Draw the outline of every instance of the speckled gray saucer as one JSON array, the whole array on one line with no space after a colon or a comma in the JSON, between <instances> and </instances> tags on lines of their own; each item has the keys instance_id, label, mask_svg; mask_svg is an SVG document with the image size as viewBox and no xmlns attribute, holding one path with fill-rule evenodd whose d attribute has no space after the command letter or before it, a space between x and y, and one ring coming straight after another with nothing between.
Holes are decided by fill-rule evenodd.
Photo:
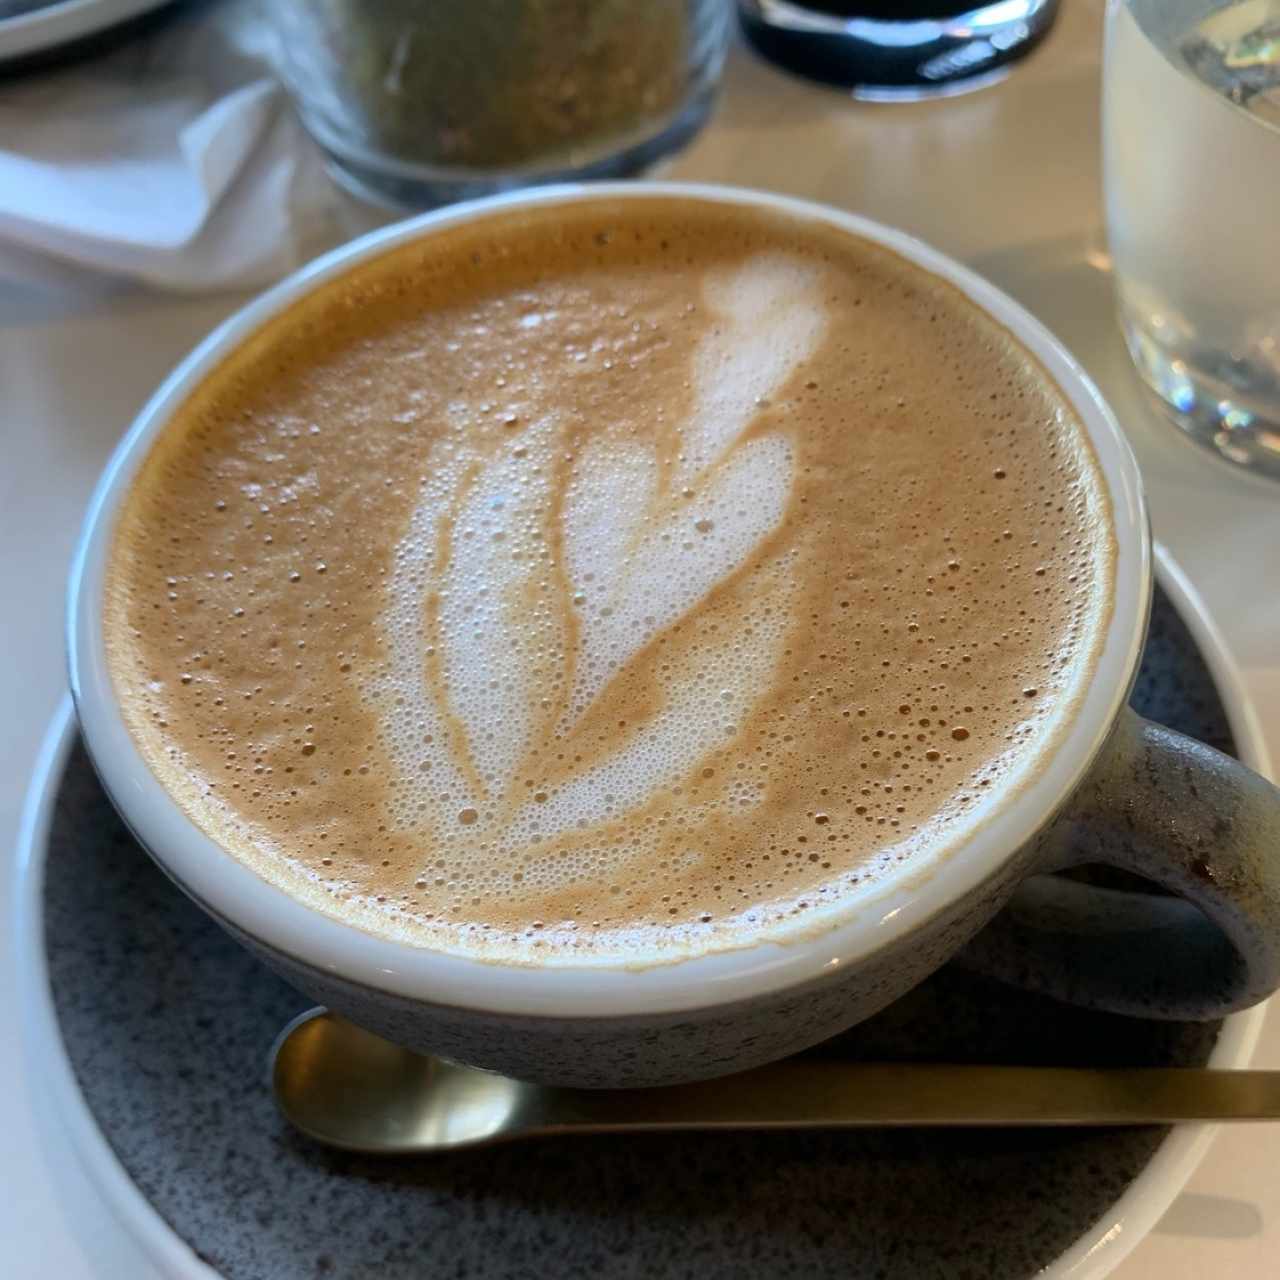
<instances>
[{"instance_id":1,"label":"speckled gray saucer","mask_svg":"<svg viewBox=\"0 0 1280 1280\"><path fill-rule=\"evenodd\" d=\"M380 1161L330 1153L293 1134L276 1112L266 1081L267 1054L278 1030L308 1003L238 947L170 884L124 830L77 747L62 780L50 837L44 921L54 1000L67 1050L89 1107L125 1169L179 1236L229 1280L581 1277L783 1278L790 1280L1000 1280L1032 1276L1089 1231L1154 1155L1165 1130L980 1131L576 1138L406 1162ZM1074 1010L949 968L825 1050L850 1057L1098 1065L1202 1064L1213 1048L1219 1025L1156 1023ZM1166 599L1159 595L1134 703L1142 713L1228 751L1234 745L1222 705L1190 635Z\"/></svg>"}]
</instances>

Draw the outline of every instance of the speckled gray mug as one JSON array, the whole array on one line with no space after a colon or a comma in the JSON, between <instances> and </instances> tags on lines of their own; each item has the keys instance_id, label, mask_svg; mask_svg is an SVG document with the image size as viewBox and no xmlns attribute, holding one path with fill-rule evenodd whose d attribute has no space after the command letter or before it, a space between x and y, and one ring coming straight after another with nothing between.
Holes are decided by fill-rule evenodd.
<instances>
[{"instance_id":1,"label":"speckled gray mug","mask_svg":"<svg viewBox=\"0 0 1280 1280\"><path fill-rule=\"evenodd\" d=\"M92 501L70 584L70 681L88 749L119 810L162 868L227 929L308 995L383 1035L413 1047L531 1079L590 1086L654 1084L709 1077L753 1066L807 1047L874 1013L959 953L984 970L1064 999L1151 1017L1211 1018L1259 1001L1280 984L1280 793L1239 764L1197 743L1137 719L1125 706L1144 640L1151 585L1150 537L1136 464L1110 412L1073 359L1039 323L991 285L918 241L851 215L775 195L702 187L603 184L589 188L558 188L451 208L389 228L338 250L276 287L218 329L163 384L117 450ZM198 830L150 772L123 722L106 664L102 620L105 562L116 511L143 456L189 393L226 354L298 298L368 259L446 228L528 205L656 197L760 208L877 242L949 281L1018 337L1056 380L1077 410L1094 445L1114 513L1116 596L1096 672L1046 767L946 858L923 855L868 882L837 911L829 930L784 943L771 941L642 969L561 963L532 967L485 963L381 938L324 916L260 878ZM1173 892L1165 895L1111 891L1040 873L1098 861L1136 873Z\"/></svg>"}]
</instances>

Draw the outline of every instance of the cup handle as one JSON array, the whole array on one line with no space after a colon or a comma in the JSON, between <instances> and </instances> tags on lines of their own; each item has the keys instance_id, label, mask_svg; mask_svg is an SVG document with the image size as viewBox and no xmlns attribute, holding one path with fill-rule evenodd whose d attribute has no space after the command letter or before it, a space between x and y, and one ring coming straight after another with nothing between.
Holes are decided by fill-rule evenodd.
<instances>
[{"instance_id":1,"label":"cup handle","mask_svg":"<svg viewBox=\"0 0 1280 1280\"><path fill-rule=\"evenodd\" d=\"M1005 908L958 957L965 966L1070 1003L1127 1015L1178 1020L1208 1020L1253 1005L1280 987L1280 790L1235 760L1199 742L1145 720L1126 708L1088 776L1042 838L1033 873ZM1107 864L1153 881L1173 895L1107 889L1044 873L1086 864Z\"/></svg>"}]
</instances>

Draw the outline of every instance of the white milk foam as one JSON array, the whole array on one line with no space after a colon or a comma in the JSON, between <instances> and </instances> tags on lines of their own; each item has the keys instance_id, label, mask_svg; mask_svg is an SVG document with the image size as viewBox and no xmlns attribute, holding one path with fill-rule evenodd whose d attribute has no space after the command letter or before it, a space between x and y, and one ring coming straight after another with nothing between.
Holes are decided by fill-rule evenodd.
<instances>
[{"instance_id":1,"label":"white milk foam","mask_svg":"<svg viewBox=\"0 0 1280 1280\"><path fill-rule=\"evenodd\" d=\"M408 528L396 550L381 626L389 654L388 673L366 689L395 770L392 815L402 829L426 829L447 845L450 873L478 887L510 874L513 859L531 884L563 887L624 850L590 847L539 862L537 845L626 815L687 776L732 734L773 672L788 621L791 593L785 556L758 567L749 563L786 514L792 484L792 448L783 434L745 435L767 401L819 344L827 322L813 266L769 253L709 275L702 294L714 317L692 358L694 407L678 457L660 458L653 446L599 431L571 463L562 494L557 494L564 434L553 413L512 427L509 445L495 457L475 457L462 441L438 444ZM760 580L759 606L737 627L712 630L661 675L661 707L549 790L537 789L545 769L534 748L570 742L589 712L599 712L640 652L696 610L728 577L749 567ZM643 851L652 832L641 825L632 834L635 854ZM736 787L737 803L750 802L751 787Z\"/></svg>"}]
</instances>

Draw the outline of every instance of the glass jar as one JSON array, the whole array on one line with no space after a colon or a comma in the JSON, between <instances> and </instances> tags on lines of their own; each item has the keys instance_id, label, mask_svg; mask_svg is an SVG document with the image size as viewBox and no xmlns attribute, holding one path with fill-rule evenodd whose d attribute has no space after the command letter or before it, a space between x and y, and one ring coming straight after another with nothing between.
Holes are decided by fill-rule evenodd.
<instances>
[{"instance_id":1,"label":"glass jar","mask_svg":"<svg viewBox=\"0 0 1280 1280\"><path fill-rule=\"evenodd\" d=\"M398 207L422 207L537 183L631 175L678 148L694 135L709 115L730 29L727 0L327 0L271 0L260 7L275 36L276 63L310 134L325 152L334 178L358 195Z\"/></svg>"}]
</instances>

